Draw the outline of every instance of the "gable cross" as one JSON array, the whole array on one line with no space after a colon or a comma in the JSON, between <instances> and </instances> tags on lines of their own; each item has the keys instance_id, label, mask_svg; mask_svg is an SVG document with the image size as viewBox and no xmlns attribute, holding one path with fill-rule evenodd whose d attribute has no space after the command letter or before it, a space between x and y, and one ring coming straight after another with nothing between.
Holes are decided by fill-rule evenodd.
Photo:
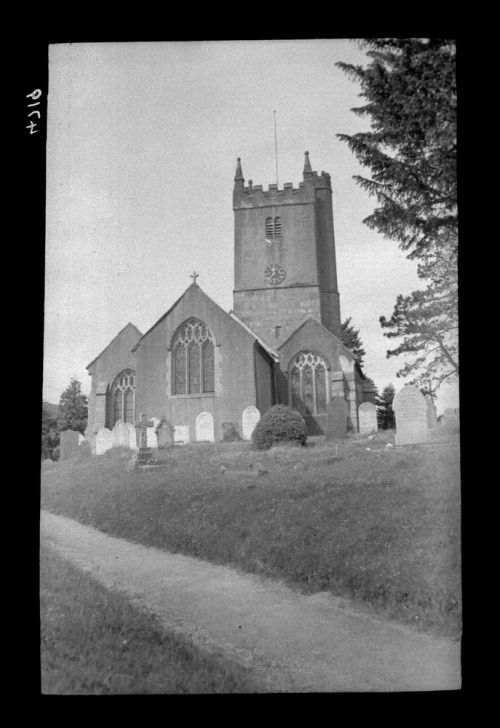
<instances>
[{"instance_id":1,"label":"gable cross","mask_svg":"<svg viewBox=\"0 0 500 728\"><path fill-rule=\"evenodd\" d=\"M196 278L199 277L199 274L198 274L194 271L191 275L190 277L192 278L195 284L196 284Z\"/></svg>"}]
</instances>

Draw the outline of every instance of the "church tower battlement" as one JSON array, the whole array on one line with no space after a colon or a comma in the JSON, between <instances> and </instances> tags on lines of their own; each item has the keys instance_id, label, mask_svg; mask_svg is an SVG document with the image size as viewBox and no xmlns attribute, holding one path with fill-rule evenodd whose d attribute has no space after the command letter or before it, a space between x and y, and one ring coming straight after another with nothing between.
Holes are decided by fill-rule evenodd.
<instances>
[{"instance_id":1,"label":"church tower battlement","mask_svg":"<svg viewBox=\"0 0 500 728\"><path fill-rule=\"evenodd\" d=\"M306 151L302 182L295 188L292 183L285 183L283 189L278 189L278 185L270 184L267 190L249 180L246 187L239 158L234 181L233 206L235 218L235 280L233 298L233 306L235 314L272 346L277 347L299 326L309 317L315 318L340 339L341 333L339 295L337 281L331 183L330 175L323 171L319 174L312 170Z\"/></svg>"}]
</instances>

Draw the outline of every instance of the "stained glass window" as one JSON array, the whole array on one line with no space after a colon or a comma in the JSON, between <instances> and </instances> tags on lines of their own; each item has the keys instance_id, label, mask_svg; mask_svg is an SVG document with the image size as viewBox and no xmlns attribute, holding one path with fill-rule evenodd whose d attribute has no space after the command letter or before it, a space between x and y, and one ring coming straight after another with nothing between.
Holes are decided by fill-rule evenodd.
<instances>
[{"instance_id":1,"label":"stained glass window","mask_svg":"<svg viewBox=\"0 0 500 728\"><path fill-rule=\"evenodd\" d=\"M172 393L178 395L210 393L215 391L214 384L214 337L206 325L197 319L191 318L183 324L174 337L173 344L173 356Z\"/></svg>"},{"instance_id":2,"label":"stained glass window","mask_svg":"<svg viewBox=\"0 0 500 728\"><path fill-rule=\"evenodd\" d=\"M293 360L289 371L290 391L290 397L291 407L305 414L314 415L325 413L328 395L327 388L327 367L322 357L313 352L300 352Z\"/></svg>"}]
</instances>

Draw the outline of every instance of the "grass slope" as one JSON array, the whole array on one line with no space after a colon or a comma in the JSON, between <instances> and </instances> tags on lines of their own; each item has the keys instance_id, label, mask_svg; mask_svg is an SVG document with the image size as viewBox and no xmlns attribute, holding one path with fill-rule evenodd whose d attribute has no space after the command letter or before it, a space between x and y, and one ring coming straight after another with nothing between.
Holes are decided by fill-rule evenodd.
<instances>
[{"instance_id":1,"label":"grass slope","mask_svg":"<svg viewBox=\"0 0 500 728\"><path fill-rule=\"evenodd\" d=\"M124 454L114 450L83 463L62 462L42 473L42 507L74 518L110 534L141 543L280 578L309 592L325 590L354 600L385 615L439 634L458 634L460 630L460 478L458 442L387 450L385 445L391 434L381 433L372 441L357 437L336 445L318 442L307 448L275 448L267 452L252 451L248 445L224 443L179 447L166 456L165 467L157 471L128 471ZM250 474L257 469L269 471L256 478Z\"/></svg>"},{"instance_id":2,"label":"grass slope","mask_svg":"<svg viewBox=\"0 0 500 728\"><path fill-rule=\"evenodd\" d=\"M46 694L93 694L210 693L256 692L256 687L245 669L221 657L203 655L184 638L164 631L155 618L140 611L120 595L111 593L49 549L41 548L41 646L42 692Z\"/></svg>"}]
</instances>

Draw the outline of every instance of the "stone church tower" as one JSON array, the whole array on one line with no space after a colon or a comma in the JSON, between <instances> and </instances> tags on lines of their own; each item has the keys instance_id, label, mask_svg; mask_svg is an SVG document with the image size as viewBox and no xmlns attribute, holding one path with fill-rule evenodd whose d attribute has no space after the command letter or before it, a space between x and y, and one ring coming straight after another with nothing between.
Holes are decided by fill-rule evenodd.
<instances>
[{"instance_id":1,"label":"stone church tower","mask_svg":"<svg viewBox=\"0 0 500 728\"><path fill-rule=\"evenodd\" d=\"M277 347L309 317L314 318L337 337L341 339L341 320L337 281L331 186L329 173L312 171L308 152L306 152L302 181L296 189L292 183L286 183L281 191L272 183L265 192L260 184L253 186L251 179L245 187L239 158L234 183L233 201L235 240L235 276L233 308L237 316L272 346Z\"/></svg>"}]
</instances>

